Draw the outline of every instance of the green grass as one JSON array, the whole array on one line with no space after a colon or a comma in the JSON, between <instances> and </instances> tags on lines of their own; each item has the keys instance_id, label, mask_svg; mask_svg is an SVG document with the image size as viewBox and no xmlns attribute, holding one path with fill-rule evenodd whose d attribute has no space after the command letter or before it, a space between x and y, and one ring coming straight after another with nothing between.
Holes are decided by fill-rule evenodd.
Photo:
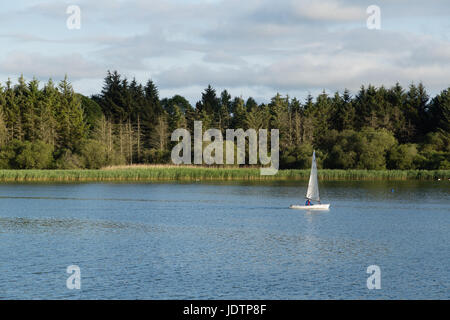
<instances>
[{"instance_id":1,"label":"green grass","mask_svg":"<svg viewBox=\"0 0 450 320\"><path fill-rule=\"evenodd\" d=\"M235 180L239 181L278 180L307 180L309 176L310 170L280 170L276 176L261 176L259 169L247 168L221 168L189 167L150 167L148 168L131 168L100 170L0 170L0 182L78 182L101 181L159 181L182 180L188 181L207 180ZM319 170L318 174L320 180L433 180L440 179L445 180L450 179L450 170L438 170L434 171L416 170L405 170L407 171L395 170L374 171L368 170Z\"/></svg>"}]
</instances>

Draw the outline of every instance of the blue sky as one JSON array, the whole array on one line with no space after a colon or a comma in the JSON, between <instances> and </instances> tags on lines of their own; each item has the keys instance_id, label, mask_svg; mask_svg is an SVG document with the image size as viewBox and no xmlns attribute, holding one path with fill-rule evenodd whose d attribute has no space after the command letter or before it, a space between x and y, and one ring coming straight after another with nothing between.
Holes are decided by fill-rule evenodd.
<instances>
[{"instance_id":1,"label":"blue sky","mask_svg":"<svg viewBox=\"0 0 450 320\"><path fill-rule=\"evenodd\" d=\"M162 97L183 94L193 103L200 98L202 90L210 83L219 91L226 87L233 96L254 97L261 102L267 101L278 92L303 99L309 93L315 94L325 89L329 93L349 88L354 94L361 84L369 84L390 86L398 82L405 86L422 81L433 95L450 86L450 7L447 0L420 1L416 0L284 0L280 1L262 0L152 0L44 1L16 0L3 3L0 12L0 81L15 80L22 72L27 79L35 77L44 82L51 78L59 81L66 73L77 91L87 95L100 92L107 69L114 70L143 82L152 77L158 86ZM368 30L366 26L368 5L378 5L381 10L381 30ZM68 5L78 5L81 10L81 30L69 30L66 26Z\"/></svg>"}]
</instances>

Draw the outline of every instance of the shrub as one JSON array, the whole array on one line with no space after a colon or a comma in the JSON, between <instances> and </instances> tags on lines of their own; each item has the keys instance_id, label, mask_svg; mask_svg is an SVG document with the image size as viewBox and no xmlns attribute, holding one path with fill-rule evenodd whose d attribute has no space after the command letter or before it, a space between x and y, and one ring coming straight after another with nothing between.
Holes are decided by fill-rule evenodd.
<instances>
[{"instance_id":1,"label":"shrub","mask_svg":"<svg viewBox=\"0 0 450 320\"><path fill-rule=\"evenodd\" d=\"M416 168L415 163L415 159L419 160L418 155L417 146L414 144L406 144L404 145L397 145L391 148L391 149L388 153L387 167L389 169L408 170Z\"/></svg>"},{"instance_id":2,"label":"shrub","mask_svg":"<svg viewBox=\"0 0 450 320\"><path fill-rule=\"evenodd\" d=\"M60 155L55 162L55 167L58 169L75 169L84 168L84 165L83 160L79 155L75 154L74 154L68 149L64 149L60 154Z\"/></svg>"},{"instance_id":3,"label":"shrub","mask_svg":"<svg viewBox=\"0 0 450 320\"><path fill-rule=\"evenodd\" d=\"M88 140L82 147L81 151L82 159L86 168L91 169L98 169L109 164L108 161L108 153L107 146L101 142L96 140Z\"/></svg>"},{"instance_id":4,"label":"shrub","mask_svg":"<svg viewBox=\"0 0 450 320\"><path fill-rule=\"evenodd\" d=\"M393 134L385 129L377 130L370 128L365 129L361 132L362 138L362 149L360 154L358 163L357 167L361 169L376 170L382 170L386 168L386 155L387 151L394 146L397 142Z\"/></svg>"},{"instance_id":5,"label":"shrub","mask_svg":"<svg viewBox=\"0 0 450 320\"><path fill-rule=\"evenodd\" d=\"M46 169L50 168L53 161L53 146L41 141L30 142L28 141L23 142L15 140L5 149L2 166L9 162L9 167L20 169Z\"/></svg>"},{"instance_id":6,"label":"shrub","mask_svg":"<svg viewBox=\"0 0 450 320\"><path fill-rule=\"evenodd\" d=\"M280 160L280 165L282 169L305 169L310 168L311 164L311 157L313 150L313 146L307 143L305 143L293 148L289 149L281 155Z\"/></svg>"},{"instance_id":7,"label":"shrub","mask_svg":"<svg viewBox=\"0 0 450 320\"><path fill-rule=\"evenodd\" d=\"M165 150L149 149L151 150L145 150L143 154L143 157L146 163L160 163L158 164L165 163L170 163L171 151Z\"/></svg>"}]
</instances>

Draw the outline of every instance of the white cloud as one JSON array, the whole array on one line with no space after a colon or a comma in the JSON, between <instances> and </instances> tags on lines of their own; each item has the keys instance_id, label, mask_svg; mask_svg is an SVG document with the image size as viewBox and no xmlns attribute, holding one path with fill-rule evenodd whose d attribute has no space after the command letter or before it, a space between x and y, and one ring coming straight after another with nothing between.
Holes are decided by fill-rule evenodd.
<instances>
[{"instance_id":1,"label":"white cloud","mask_svg":"<svg viewBox=\"0 0 450 320\"><path fill-rule=\"evenodd\" d=\"M382 10L382 26L389 25L389 29L365 30L366 8L374 2L370 0L284 0L275 2L270 0L183 1L179 0L77 1L82 10L82 29L78 32L69 32L65 29L50 33L53 26L65 26L65 2L50 0L42 4L15 11L27 16L28 21L47 21L49 25L32 28L16 23L4 28L0 37L6 57L0 57L0 72L5 76L23 73L41 78L60 77L67 73L74 80L89 78L89 86L82 86L80 81L74 81L86 90L93 88L91 93L98 92L107 69L116 69L123 74L138 74L140 79L153 77L163 92L177 92L192 95L194 88L202 88L209 84L224 88L232 88L237 92L251 92L269 96L278 91L302 91L324 89L335 90L347 88L357 90L361 84L391 85L398 81L405 85L422 81L433 90L439 90L449 86L450 54L450 42L445 40L447 33L432 32L427 35L420 34L414 27L419 19L430 17L450 17L450 7L445 0L431 0L426 3L416 0L383 1L378 4ZM448 24L430 19L430 25L436 23L436 27L429 30L446 30ZM396 29L398 18L402 18L401 28Z\"/></svg>"},{"instance_id":2,"label":"white cloud","mask_svg":"<svg viewBox=\"0 0 450 320\"><path fill-rule=\"evenodd\" d=\"M35 77L39 79L45 79L54 78L58 79L62 78L67 74L70 79L74 80L82 78L97 78L103 76L105 71L101 66L85 59L82 55L74 53L65 55L53 56L48 56L35 52L28 53L14 52L8 55L0 64L0 69L3 73L7 73L11 75L23 74L28 77Z\"/></svg>"},{"instance_id":3,"label":"white cloud","mask_svg":"<svg viewBox=\"0 0 450 320\"><path fill-rule=\"evenodd\" d=\"M307 0L305 1L294 1L294 12L300 17L304 17L312 20L325 21L364 21L365 17L365 9L361 6L349 6L335 0L323 0L321 1Z\"/></svg>"},{"instance_id":4,"label":"white cloud","mask_svg":"<svg viewBox=\"0 0 450 320\"><path fill-rule=\"evenodd\" d=\"M184 67L174 67L160 72L154 76L165 87L182 88L185 84L205 86L209 83L219 86L235 88L242 86L266 87L276 91L283 91L307 89L312 90L322 89L339 90L346 88L357 90L363 84L384 85L388 86L399 82L406 86L412 82L422 82L434 89L439 90L449 85L448 75L450 70L450 44L427 37L386 33L384 35L358 31L346 33L347 37L336 37L332 34L327 40L328 46L305 47L304 50L288 52L285 56L275 59L269 64L248 64L216 68L200 64L195 64ZM391 46L396 38L399 46ZM356 45L367 43L369 48ZM386 38L386 44L382 43ZM360 37L364 38L361 42Z\"/></svg>"}]
</instances>

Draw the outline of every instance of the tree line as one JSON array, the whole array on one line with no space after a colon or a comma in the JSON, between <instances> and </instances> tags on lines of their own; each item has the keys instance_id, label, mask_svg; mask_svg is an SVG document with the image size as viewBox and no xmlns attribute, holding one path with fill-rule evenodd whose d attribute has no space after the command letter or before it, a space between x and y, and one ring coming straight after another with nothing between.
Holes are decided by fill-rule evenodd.
<instances>
[{"instance_id":1,"label":"tree line","mask_svg":"<svg viewBox=\"0 0 450 320\"><path fill-rule=\"evenodd\" d=\"M90 97L75 93L67 77L57 84L50 80L42 87L36 79L27 82L22 75L14 85L9 79L4 85L0 85L0 169L52 169L99 168L104 166L143 163L170 163L171 150L175 143L169 137L176 128L186 128L192 133L194 121L203 121L203 129L218 128L224 133L227 128L256 129L280 129L280 168L309 168L313 148L317 152L319 167L334 169L431 169L450 169L450 88L444 90L432 98L421 83L404 88L398 84L390 88L369 86L363 86L353 97L348 90L330 95L324 91L315 97L308 95L304 101L277 93L269 103L258 103L252 98L233 97L224 89L220 94L210 85L202 92L201 99L193 107L187 99L179 95L161 99L156 84L150 79L144 84L128 79L117 72L107 72L101 92Z\"/></svg>"}]
</instances>

